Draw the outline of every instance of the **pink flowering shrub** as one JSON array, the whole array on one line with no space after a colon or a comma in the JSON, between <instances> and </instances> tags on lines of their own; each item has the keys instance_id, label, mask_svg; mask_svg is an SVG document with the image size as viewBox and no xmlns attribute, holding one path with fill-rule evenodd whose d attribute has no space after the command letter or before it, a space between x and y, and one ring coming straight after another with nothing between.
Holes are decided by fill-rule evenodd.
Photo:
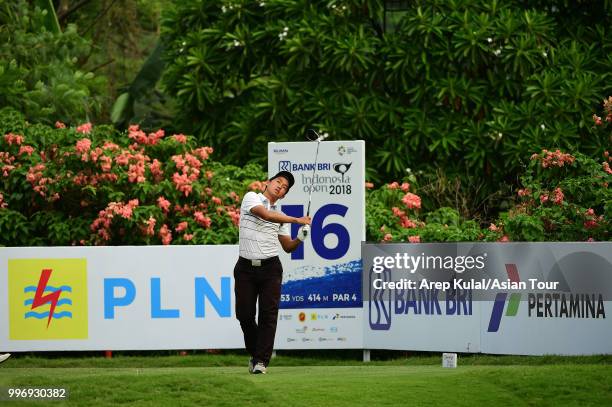
<instances>
[{"instance_id":1,"label":"pink flowering shrub","mask_svg":"<svg viewBox=\"0 0 612 407\"><path fill-rule=\"evenodd\" d=\"M416 241L425 223L420 220L419 213L421 206L421 200L419 196L410 192L410 185L407 181L402 183L392 182L375 189L374 184L366 182L366 214L367 236L368 240L389 242L390 241L401 242Z\"/></svg>"},{"instance_id":2,"label":"pink flowering shrub","mask_svg":"<svg viewBox=\"0 0 612 407\"><path fill-rule=\"evenodd\" d=\"M197 145L191 136L165 134L164 130L147 131L134 124L124 134L108 126L95 126L90 123L71 125L61 123L48 127L21 122L3 125L0 140L0 245L11 246L98 245L193 244L213 244L236 243L238 234L239 205L243 195L250 190L260 190L267 175L255 164L240 168L215 162L213 148Z\"/></svg>"},{"instance_id":3,"label":"pink flowering shrub","mask_svg":"<svg viewBox=\"0 0 612 407\"><path fill-rule=\"evenodd\" d=\"M600 160L595 160L580 154L571 154L557 150L552 151L544 150L538 154L533 154L515 199L516 204L494 221L480 224L475 221L462 219L455 209L446 207L438 208L422 208L420 196L409 190L415 190L406 183L393 182L375 189L373 185L366 187L366 219L368 240L382 242L443 242L476 241L504 242L513 241L590 241L611 240L612 195L609 186L612 181L612 173L609 169L612 162L612 157L607 151Z\"/></svg>"},{"instance_id":4,"label":"pink flowering shrub","mask_svg":"<svg viewBox=\"0 0 612 407\"><path fill-rule=\"evenodd\" d=\"M612 173L606 170L612 161L608 152L604 153L601 160L595 160L578 153L574 155L557 150L553 151L544 150L540 153L532 155L525 175L521 178L523 186L517 193L517 205L502 216L495 232L499 238L505 236L514 241L587 241L610 240L610 220L612 216L612 192L609 186L612 181Z\"/></svg>"}]
</instances>

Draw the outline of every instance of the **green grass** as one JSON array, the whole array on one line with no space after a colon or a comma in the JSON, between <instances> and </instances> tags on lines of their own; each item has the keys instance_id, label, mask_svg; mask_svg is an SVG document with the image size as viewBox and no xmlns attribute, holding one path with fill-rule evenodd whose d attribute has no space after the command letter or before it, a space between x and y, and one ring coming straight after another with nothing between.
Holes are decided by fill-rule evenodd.
<instances>
[{"instance_id":1,"label":"green grass","mask_svg":"<svg viewBox=\"0 0 612 407\"><path fill-rule=\"evenodd\" d=\"M409 358L377 361L365 364L357 360L282 355L274 359L267 375L248 375L244 356L238 353L226 355L160 356L122 356L111 359L97 358L81 358L19 357L10 359L0 367L0 386L65 387L69 389L69 401L19 402L14 405L80 405L85 406L128 405L241 406L245 405L294 406L379 406L450 405L454 406L491 405L612 405L612 359L608 356L584 357L546 357L460 356L458 369L440 368L440 355L420 355Z\"/></svg>"}]
</instances>

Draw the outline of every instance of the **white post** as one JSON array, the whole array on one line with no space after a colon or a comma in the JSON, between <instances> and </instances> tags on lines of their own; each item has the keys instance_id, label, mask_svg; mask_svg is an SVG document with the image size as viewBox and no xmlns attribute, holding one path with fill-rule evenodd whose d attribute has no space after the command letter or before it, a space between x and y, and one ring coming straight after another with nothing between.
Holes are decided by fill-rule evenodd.
<instances>
[{"instance_id":1,"label":"white post","mask_svg":"<svg viewBox=\"0 0 612 407\"><path fill-rule=\"evenodd\" d=\"M364 349L363 352L363 362L370 362L370 350L368 349Z\"/></svg>"}]
</instances>

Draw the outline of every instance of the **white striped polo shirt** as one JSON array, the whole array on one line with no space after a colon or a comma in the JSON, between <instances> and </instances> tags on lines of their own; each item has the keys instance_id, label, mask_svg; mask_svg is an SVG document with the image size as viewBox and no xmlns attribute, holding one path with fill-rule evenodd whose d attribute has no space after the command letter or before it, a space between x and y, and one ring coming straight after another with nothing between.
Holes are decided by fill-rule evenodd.
<instances>
[{"instance_id":1,"label":"white striped polo shirt","mask_svg":"<svg viewBox=\"0 0 612 407\"><path fill-rule=\"evenodd\" d=\"M277 207L277 205L270 205L270 202L262 193L248 192L244 197L241 205L239 227L239 255L244 258L249 259L264 259L276 256L278 255L278 235L285 235L290 236L290 225L287 223L282 224L266 221L251 213L251 209L258 205L262 205L268 210L282 213Z\"/></svg>"}]
</instances>

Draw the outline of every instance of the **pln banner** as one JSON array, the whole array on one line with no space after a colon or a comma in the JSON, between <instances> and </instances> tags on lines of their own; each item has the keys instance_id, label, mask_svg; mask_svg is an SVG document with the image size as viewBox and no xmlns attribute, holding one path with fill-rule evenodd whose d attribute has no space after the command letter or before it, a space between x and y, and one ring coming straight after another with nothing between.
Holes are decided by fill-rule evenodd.
<instances>
[{"instance_id":1,"label":"pln banner","mask_svg":"<svg viewBox=\"0 0 612 407\"><path fill-rule=\"evenodd\" d=\"M268 172L271 176L282 170L292 172L296 183L280 203L282 211L290 216L301 217L307 213L310 194L312 193L310 213L312 223L310 237L294 253L281 255L284 271L276 346L280 349L363 348L361 274L362 276L361 243L365 238L365 141L325 141L319 142L268 143ZM297 234L299 225L293 224L290 229L293 239Z\"/></svg>"},{"instance_id":2,"label":"pln banner","mask_svg":"<svg viewBox=\"0 0 612 407\"><path fill-rule=\"evenodd\" d=\"M238 246L185 246L0 248L0 348L4 351L74 350L135 350L225 348L243 348L243 339L239 324L235 317L233 286L233 268L238 256Z\"/></svg>"},{"instance_id":3,"label":"pln banner","mask_svg":"<svg viewBox=\"0 0 612 407\"><path fill-rule=\"evenodd\" d=\"M499 243L363 244L364 275L363 281L365 324L364 347L369 348L535 355L554 354L576 355L612 353L612 325L610 321L612 306L612 244L608 242L595 243Z\"/></svg>"}]
</instances>

